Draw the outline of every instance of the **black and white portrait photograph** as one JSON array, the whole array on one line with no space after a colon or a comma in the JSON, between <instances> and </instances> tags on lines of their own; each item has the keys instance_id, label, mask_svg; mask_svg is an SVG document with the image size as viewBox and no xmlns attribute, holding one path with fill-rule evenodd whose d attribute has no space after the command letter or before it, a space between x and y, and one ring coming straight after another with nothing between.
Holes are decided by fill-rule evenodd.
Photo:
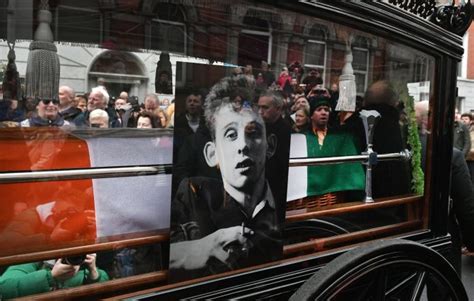
<instances>
[{"instance_id":1,"label":"black and white portrait photograph","mask_svg":"<svg viewBox=\"0 0 474 301\"><path fill-rule=\"evenodd\" d=\"M171 207L171 222L169 278L171 282L221 273L277 260L283 256L282 229L285 211L285 206L279 202L286 199L286 190L284 197L275 194L266 174L267 162L277 153L278 137L273 133L268 133L265 121L259 109L259 95L269 95L267 91L255 89L255 82L244 75L233 74L220 79L207 91L201 90L184 96L184 121L181 129L178 121L175 125L175 135L174 164L178 170L173 179L174 192ZM286 160L279 162L288 168L288 154ZM286 148L287 155L289 145L281 145L280 148ZM199 107L193 106L192 102L197 102ZM193 130L193 122L198 125ZM187 126L189 134L184 134ZM287 173L282 175L286 181Z\"/></svg>"}]
</instances>

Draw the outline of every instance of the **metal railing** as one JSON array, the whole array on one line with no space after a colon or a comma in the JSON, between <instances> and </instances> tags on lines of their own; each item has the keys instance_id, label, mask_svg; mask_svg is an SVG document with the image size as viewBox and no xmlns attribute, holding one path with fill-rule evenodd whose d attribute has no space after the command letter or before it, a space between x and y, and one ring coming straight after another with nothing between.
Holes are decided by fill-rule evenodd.
<instances>
[{"instance_id":1,"label":"metal railing","mask_svg":"<svg viewBox=\"0 0 474 301\"><path fill-rule=\"evenodd\" d=\"M311 158L291 158L289 162L289 167L310 166L333 164L352 163L357 162L366 163L369 159L374 158L373 152L371 155L367 154L356 155L335 157ZM376 157L376 161L382 161L401 160L408 161L411 157L411 151L405 150L397 153L377 154Z\"/></svg>"},{"instance_id":2,"label":"metal railing","mask_svg":"<svg viewBox=\"0 0 474 301\"><path fill-rule=\"evenodd\" d=\"M0 184L28 182L51 181L64 180L85 179L106 178L117 177L140 176L166 174L172 174L172 164L160 164L162 165L126 167L114 167L82 169L55 170L35 171L13 172L6 172L0 173Z\"/></svg>"},{"instance_id":3,"label":"metal railing","mask_svg":"<svg viewBox=\"0 0 474 301\"><path fill-rule=\"evenodd\" d=\"M161 165L145 166L121 167L91 168L59 170L29 171L15 172L4 172L0 173L0 184L27 182L50 181L84 179L108 178L115 177L142 176L149 175L168 174L172 174L172 164L159 164ZM314 158L291 158L289 161L289 167L311 166L333 164L352 163L356 162L365 163L375 156L374 155L364 154L359 155L345 156L336 157ZM377 154L376 161L402 160L408 160L412 157L410 151L406 150L398 153Z\"/></svg>"}]
</instances>

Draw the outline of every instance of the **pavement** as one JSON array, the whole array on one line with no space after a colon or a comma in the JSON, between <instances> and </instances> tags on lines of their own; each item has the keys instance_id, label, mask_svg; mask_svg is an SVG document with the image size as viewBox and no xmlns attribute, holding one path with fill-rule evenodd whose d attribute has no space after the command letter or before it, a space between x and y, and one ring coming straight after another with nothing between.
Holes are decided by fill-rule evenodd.
<instances>
[{"instance_id":1,"label":"pavement","mask_svg":"<svg viewBox=\"0 0 474 301\"><path fill-rule=\"evenodd\" d=\"M469 297L469 300L474 300L474 256L469 256L463 255L462 258L462 280L465 288Z\"/></svg>"}]
</instances>

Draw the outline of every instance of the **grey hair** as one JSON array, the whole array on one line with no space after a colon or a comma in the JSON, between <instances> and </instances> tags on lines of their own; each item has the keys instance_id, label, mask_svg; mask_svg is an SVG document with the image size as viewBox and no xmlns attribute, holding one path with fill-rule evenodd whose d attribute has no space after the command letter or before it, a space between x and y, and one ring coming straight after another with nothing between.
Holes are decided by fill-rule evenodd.
<instances>
[{"instance_id":1,"label":"grey hair","mask_svg":"<svg viewBox=\"0 0 474 301\"><path fill-rule=\"evenodd\" d=\"M70 98L74 99L75 97L75 93L74 89L68 86L64 85L62 86L60 86L59 89L63 88L68 93L70 97Z\"/></svg>"},{"instance_id":2,"label":"grey hair","mask_svg":"<svg viewBox=\"0 0 474 301\"><path fill-rule=\"evenodd\" d=\"M91 93L100 93L102 96L103 102L106 107L109 101L109 97L110 98L108 93L106 89L102 86L98 86L94 88L92 88Z\"/></svg>"},{"instance_id":3,"label":"grey hair","mask_svg":"<svg viewBox=\"0 0 474 301\"><path fill-rule=\"evenodd\" d=\"M157 95L152 93L147 95L146 94L145 101L146 103L147 99L152 98L156 105L159 106L159 99Z\"/></svg>"},{"instance_id":4,"label":"grey hair","mask_svg":"<svg viewBox=\"0 0 474 301\"><path fill-rule=\"evenodd\" d=\"M249 80L247 76L243 75L235 75L231 77L226 77L222 79L212 87L205 100L204 107L204 111L207 125L213 138L215 138L215 114L220 108L226 105L231 104L237 112L239 110L244 106L250 106L255 109L255 83Z\"/></svg>"},{"instance_id":5,"label":"grey hair","mask_svg":"<svg viewBox=\"0 0 474 301\"><path fill-rule=\"evenodd\" d=\"M105 110L100 109L96 109L92 111L91 111L89 115L89 120L93 118L106 118L108 122L109 118L109 116Z\"/></svg>"},{"instance_id":6,"label":"grey hair","mask_svg":"<svg viewBox=\"0 0 474 301\"><path fill-rule=\"evenodd\" d=\"M272 99L272 105L278 108L283 108L285 104L284 97L281 91L270 88L261 92L259 96L262 97L271 97Z\"/></svg>"}]
</instances>

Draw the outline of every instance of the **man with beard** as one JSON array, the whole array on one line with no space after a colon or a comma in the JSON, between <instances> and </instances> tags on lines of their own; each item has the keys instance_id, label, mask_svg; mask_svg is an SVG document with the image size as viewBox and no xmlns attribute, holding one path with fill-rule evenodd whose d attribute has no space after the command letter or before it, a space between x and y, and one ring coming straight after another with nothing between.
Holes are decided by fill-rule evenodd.
<instances>
[{"instance_id":1,"label":"man with beard","mask_svg":"<svg viewBox=\"0 0 474 301\"><path fill-rule=\"evenodd\" d=\"M174 281L198 277L236 269L279 259L282 255L281 233L278 215L285 213L276 211L272 192L265 178L265 159L274 153L274 135L267 137L264 123L252 102L253 86L244 75L224 79L213 87L206 99L205 112L206 120L211 133L211 140L204 145L203 153L209 166L219 166L222 180L200 177L189 178L182 181L172 204L170 264L170 279ZM242 88L248 92L244 94Z\"/></svg>"}]
</instances>

